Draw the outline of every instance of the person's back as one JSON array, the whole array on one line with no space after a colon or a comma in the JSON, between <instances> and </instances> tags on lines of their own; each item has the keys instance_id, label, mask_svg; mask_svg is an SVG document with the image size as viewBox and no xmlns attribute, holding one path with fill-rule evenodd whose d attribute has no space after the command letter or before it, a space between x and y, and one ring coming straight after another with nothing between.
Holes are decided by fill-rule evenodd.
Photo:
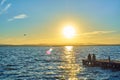
<instances>
[{"instance_id":1,"label":"person's back","mask_svg":"<svg viewBox=\"0 0 120 80\"><path fill-rule=\"evenodd\" d=\"M93 62L96 61L96 57L94 53L92 57Z\"/></svg>"},{"instance_id":2,"label":"person's back","mask_svg":"<svg viewBox=\"0 0 120 80\"><path fill-rule=\"evenodd\" d=\"M91 61L91 55L89 53L88 58L88 60Z\"/></svg>"}]
</instances>

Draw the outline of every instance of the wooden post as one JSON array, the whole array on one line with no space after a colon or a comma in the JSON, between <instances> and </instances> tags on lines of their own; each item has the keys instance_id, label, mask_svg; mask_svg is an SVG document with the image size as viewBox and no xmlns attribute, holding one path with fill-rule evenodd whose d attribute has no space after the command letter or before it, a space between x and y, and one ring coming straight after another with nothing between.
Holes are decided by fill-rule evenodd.
<instances>
[{"instance_id":1,"label":"wooden post","mask_svg":"<svg viewBox=\"0 0 120 80\"><path fill-rule=\"evenodd\" d=\"M110 56L108 56L108 61L110 64Z\"/></svg>"}]
</instances>

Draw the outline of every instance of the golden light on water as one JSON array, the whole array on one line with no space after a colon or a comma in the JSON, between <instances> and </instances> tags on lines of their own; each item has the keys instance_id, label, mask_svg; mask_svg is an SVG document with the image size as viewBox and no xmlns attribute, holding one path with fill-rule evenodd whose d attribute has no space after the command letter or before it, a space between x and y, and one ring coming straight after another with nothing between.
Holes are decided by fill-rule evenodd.
<instances>
[{"instance_id":1,"label":"golden light on water","mask_svg":"<svg viewBox=\"0 0 120 80\"><path fill-rule=\"evenodd\" d=\"M68 51L72 51L73 50L73 46L65 46L65 50Z\"/></svg>"},{"instance_id":2,"label":"golden light on water","mask_svg":"<svg viewBox=\"0 0 120 80\"><path fill-rule=\"evenodd\" d=\"M73 38L75 35L75 30L73 26L72 25L68 25L64 27L63 31L63 35L67 38Z\"/></svg>"},{"instance_id":3,"label":"golden light on water","mask_svg":"<svg viewBox=\"0 0 120 80\"><path fill-rule=\"evenodd\" d=\"M80 70L79 66L76 62L76 60L74 52L74 47L72 46L65 46L64 49L64 56L63 54L62 58L65 62L66 63L62 65L61 68L63 68L65 71L65 79L70 80L78 80L77 75L78 74Z\"/></svg>"}]
</instances>

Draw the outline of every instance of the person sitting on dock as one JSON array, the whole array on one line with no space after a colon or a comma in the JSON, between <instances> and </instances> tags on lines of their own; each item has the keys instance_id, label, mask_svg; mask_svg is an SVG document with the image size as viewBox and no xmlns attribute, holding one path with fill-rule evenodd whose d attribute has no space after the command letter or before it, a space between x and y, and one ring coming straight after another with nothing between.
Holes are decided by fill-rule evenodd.
<instances>
[{"instance_id":1,"label":"person sitting on dock","mask_svg":"<svg viewBox=\"0 0 120 80\"><path fill-rule=\"evenodd\" d=\"M88 54L88 59L90 63L91 61L91 54Z\"/></svg>"},{"instance_id":2,"label":"person sitting on dock","mask_svg":"<svg viewBox=\"0 0 120 80\"><path fill-rule=\"evenodd\" d=\"M96 57L94 53L92 56L92 61L95 62L96 61Z\"/></svg>"},{"instance_id":3,"label":"person sitting on dock","mask_svg":"<svg viewBox=\"0 0 120 80\"><path fill-rule=\"evenodd\" d=\"M92 54L92 60L91 65L94 66L96 61L96 57L95 54Z\"/></svg>"}]
</instances>

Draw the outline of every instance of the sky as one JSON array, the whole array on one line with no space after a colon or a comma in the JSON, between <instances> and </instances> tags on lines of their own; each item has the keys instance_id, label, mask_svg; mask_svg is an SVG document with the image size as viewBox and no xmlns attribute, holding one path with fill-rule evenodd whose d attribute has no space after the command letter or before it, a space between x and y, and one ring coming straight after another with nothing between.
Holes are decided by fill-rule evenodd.
<instances>
[{"instance_id":1,"label":"sky","mask_svg":"<svg viewBox=\"0 0 120 80\"><path fill-rule=\"evenodd\" d=\"M120 44L120 0L0 0L0 44L64 44L68 43L73 44ZM75 28L76 34L73 38L70 39L63 36L63 29L66 25L71 25Z\"/></svg>"}]
</instances>

